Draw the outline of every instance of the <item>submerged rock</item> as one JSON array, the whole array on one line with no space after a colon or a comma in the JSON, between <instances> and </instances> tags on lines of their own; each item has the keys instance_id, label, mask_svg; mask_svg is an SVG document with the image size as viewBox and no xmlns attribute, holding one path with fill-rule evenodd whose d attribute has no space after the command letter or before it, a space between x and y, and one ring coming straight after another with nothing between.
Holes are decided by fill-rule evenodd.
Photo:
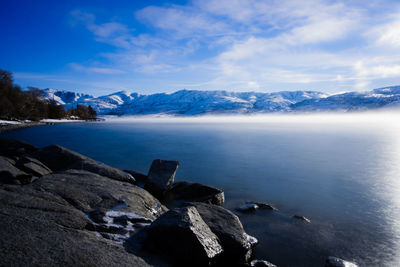
<instances>
[{"instance_id":1,"label":"submerged rock","mask_svg":"<svg viewBox=\"0 0 400 267\"><path fill-rule=\"evenodd\" d=\"M216 188L198 183L176 182L164 193L164 198L167 202L176 201L184 201L203 202L222 206L225 200L223 191Z\"/></svg>"},{"instance_id":2,"label":"submerged rock","mask_svg":"<svg viewBox=\"0 0 400 267\"><path fill-rule=\"evenodd\" d=\"M309 223L311 223L311 220L304 216L300 215L294 215L293 218L299 220Z\"/></svg>"},{"instance_id":3,"label":"submerged rock","mask_svg":"<svg viewBox=\"0 0 400 267\"><path fill-rule=\"evenodd\" d=\"M62 171L70 169L84 170L104 176L117 180L132 183L134 182L134 178L131 175L120 170L99 162L75 152L61 146L55 145L51 145L38 150L31 155L38 159L47 166L53 171Z\"/></svg>"},{"instance_id":4,"label":"submerged rock","mask_svg":"<svg viewBox=\"0 0 400 267\"><path fill-rule=\"evenodd\" d=\"M204 221L195 207L191 206L189 207L177 208L169 211L163 214L150 225L147 230L147 237L145 241L145 246L150 249L154 250L167 256L172 256L175 264L190 266L207 266L216 263L218 257L223 251L223 250L216 235L211 231L209 227Z\"/></svg>"},{"instance_id":5,"label":"submerged rock","mask_svg":"<svg viewBox=\"0 0 400 267\"><path fill-rule=\"evenodd\" d=\"M247 262L250 258L252 253L252 249L258 242L256 238L247 235L238 217L230 211L222 207L204 203L187 203L187 205L196 207L200 215L204 221L210 228L213 233L218 237L224 250L221 261L227 264L232 263L242 263Z\"/></svg>"},{"instance_id":6,"label":"submerged rock","mask_svg":"<svg viewBox=\"0 0 400 267\"><path fill-rule=\"evenodd\" d=\"M243 212L253 212L257 210L257 209L268 210L277 210L271 205L266 203L256 202L247 202L235 209L238 211Z\"/></svg>"},{"instance_id":7,"label":"submerged rock","mask_svg":"<svg viewBox=\"0 0 400 267\"><path fill-rule=\"evenodd\" d=\"M250 265L253 267L275 267L277 266L267 261L263 260L254 260L252 261L251 261Z\"/></svg>"},{"instance_id":8,"label":"submerged rock","mask_svg":"<svg viewBox=\"0 0 400 267\"><path fill-rule=\"evenodd\" d=\"M329 256L326 261L325 263L325 267L358 267L358 265L354 263L346 261L336 257L330 256Z\"/></svg>"},{"instance_id":9,"label":"submerged rock","mask_svg":"<svg viewBox=\"0 0 400 267\"><path fill-rule=\"evenodd\" d=\"M169 185L173 183L176 172L179 166L180 165L178 161L170 161L157 159L153 161L149 171L147 180L145 185L145 189L154 195L158 197L162 196L163 192L169 187Z\"/></svg>"}]
</instances>

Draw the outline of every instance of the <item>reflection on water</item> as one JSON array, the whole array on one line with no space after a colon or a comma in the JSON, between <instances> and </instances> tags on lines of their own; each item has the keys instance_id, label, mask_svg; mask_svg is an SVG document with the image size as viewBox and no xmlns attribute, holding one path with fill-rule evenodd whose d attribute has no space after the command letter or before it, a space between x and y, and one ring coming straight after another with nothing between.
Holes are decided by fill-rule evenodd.
<instances>
[{"instance_id":1,"label":"reflection on water","mask_svg":"<svg viewBox=\"0 0 400 267\"><path fill-rule=\"evenodd\" d=\"M247 200L269 202L278 208L279 212L259 211L254 214L239 215L247 231L261 240L255 252L258 258L265 258L280 266L322 266L327 255L333 255L357 262L362 266L400 266L400 114L376 114L297 116L211 117L175 119L157 118L123 118L100 123L69 124L39 127L21 130L1 135L22 139L39 146L57 143L119 168L131 168L145 173L154 158L175 159L181 161L182 165L177 175L177 180L188 180L201 182L222 188L226 193L226 207L233 209ZM293 214L301 214L310 218L313 223L307 224L290 219Z\"/></svg>"}]
</instances>

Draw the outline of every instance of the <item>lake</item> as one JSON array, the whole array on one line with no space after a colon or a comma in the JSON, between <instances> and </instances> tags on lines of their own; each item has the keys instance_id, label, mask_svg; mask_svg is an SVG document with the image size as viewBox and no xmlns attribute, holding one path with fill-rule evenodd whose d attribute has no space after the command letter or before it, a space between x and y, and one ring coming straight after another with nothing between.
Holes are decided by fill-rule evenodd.
<instances>
[{"instance_id":1,"label":"lake","mask_svg":"<svg viewBox=\"0 0 400 267\"><path fill-rule=\"evenodd\" d=\"M260 210L250 214L235 213L239 216L247 232L257 238L260 242L255 251L256 258L265 259L279 266L323 266L327 256L335 256L355 262L362 266L400 266L400 114L375 114L368 113L348 115L312 115L232 117L170 118L133 118L111 119L104 122L60 124L23 129L2 134L0 136L21 139L38 146L58 144L121 169L131 169L146 173L153 159L161 158L180 161L181 165L177 173L176 180L189 180L214 186L225 190L226 207L232 210L247 201L258 201L273 204L279 211ZM296 213L312 219L310 224L291 218Z\"/></svg>"}]
</instances>

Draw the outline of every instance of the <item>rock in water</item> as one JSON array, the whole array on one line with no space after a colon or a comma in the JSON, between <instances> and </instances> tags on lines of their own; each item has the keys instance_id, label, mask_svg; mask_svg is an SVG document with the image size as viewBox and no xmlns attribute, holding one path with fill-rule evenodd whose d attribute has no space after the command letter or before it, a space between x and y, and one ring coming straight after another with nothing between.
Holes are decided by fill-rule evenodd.
<instances>
[{"instance_id":1,"label":"rock in water","mask_svg":"<svg viewBox=\"0 0 400 267\"><path fill-rule=\"evenodd\" d=\"M219 239L224 250L221 261L225 262L227 264L231 263L246 262L250 259L252 252L252 248L256 245L257 241L254 237L247 235L238 217L230 211L222 207L203 203L188 203L188 205L193 205L198 211L205 223L209 226L211 230Z\"/></svg>"},{"instance_id":2,"label":"rock in water","mask_svg":"<svg viewBox=\"0 0 400 267\"><path fill-rule=\"evenodd\" d=\"M148 175L147 183L145 185L145 189L154 195L160 197L163 193L174 180L175 174L179 166L180 165L178 161L172 161L156 159L152 163Z\"/></svg>"},{"instance_id":3,"label":"rock in water","mask_svg":"<svg viewBox=\"0 0 400 267\"><path fill-rule=\"evenodd\" d=\"M171 188L170 188L165 192L164 197L167 202L175 201L178 200L185 201L202 202L222 206L224 202L224 193L222 190L198 183L179 182L172 184Z\"/></svg>"},{"instance_id":4,"label":"rock in water","mask_svg":"<svg viewBox=\"0 0 400 267\"><path fill-rule=\"evenodd\" d=\"M147 230L147 238L145 241L145 246L150 249L158 251L168 256L172 256L175 264L190 266L207 266L215 263L218 257L223 250L216 235L210 229L204 221L195 207L189 207L177 208L167 212L162 215L151 224Z\"/></svg>"},{"instance_id":5,"label":"rock in water","mask_svg":"<svg viewBox=\"0 0 400 267\"><path fill-rule=\"evenodd\" d=\"M111 178L117 180L132 183L134 182L134 178L131 175L120 170L99 162L75 152L61 146L55 145L51 145L38 150L32 154L33 157L38 159L47 166L53 171L61 171L69 169L85 170L94 173Z\"/></svg>"},{"instance_id":6,"label":"rock in water","mask_svg":"<svg viewBox=\"0 0 400 267\"><path fill-rule=\"evenodd\" d=\"M300 215L294 215L293 218L299 220L309 223L311 223L311 220L304 216Z\"/></svg>"},{"instance_id":7,"label":"rock in water","mask_svg":"<svg viewBox=\"0 0 400 267\"><path fill-rule=\"evenodd\" d=\"M336 257L330 256L329 256L326 261L325 263L325 267L358 267L358 265L354 263L346 261Z\"/></svg>"}]
</instances>

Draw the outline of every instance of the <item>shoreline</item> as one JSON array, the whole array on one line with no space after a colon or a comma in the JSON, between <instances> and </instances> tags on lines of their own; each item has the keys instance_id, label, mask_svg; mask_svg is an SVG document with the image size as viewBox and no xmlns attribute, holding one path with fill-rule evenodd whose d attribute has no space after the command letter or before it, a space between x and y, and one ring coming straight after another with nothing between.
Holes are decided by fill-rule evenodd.
<instances>
[{"instance_id":1,"label":"shoreline","mask_svg":"<svg viewBox=\"0 0 400 267\"><path fill-rule=\"evenodd\" d=\"M12 131L20 129L34 127L39 126L50 125L66 123L72 123L85 122L92 121L92 120L68 120L44 119L46 120L34 122L36 121L32 121L30 122L10 123L0 123L0 133L3 133ZM97 121L98 120L94 120L93 121Z\"/></svg>"}]
</instances>

